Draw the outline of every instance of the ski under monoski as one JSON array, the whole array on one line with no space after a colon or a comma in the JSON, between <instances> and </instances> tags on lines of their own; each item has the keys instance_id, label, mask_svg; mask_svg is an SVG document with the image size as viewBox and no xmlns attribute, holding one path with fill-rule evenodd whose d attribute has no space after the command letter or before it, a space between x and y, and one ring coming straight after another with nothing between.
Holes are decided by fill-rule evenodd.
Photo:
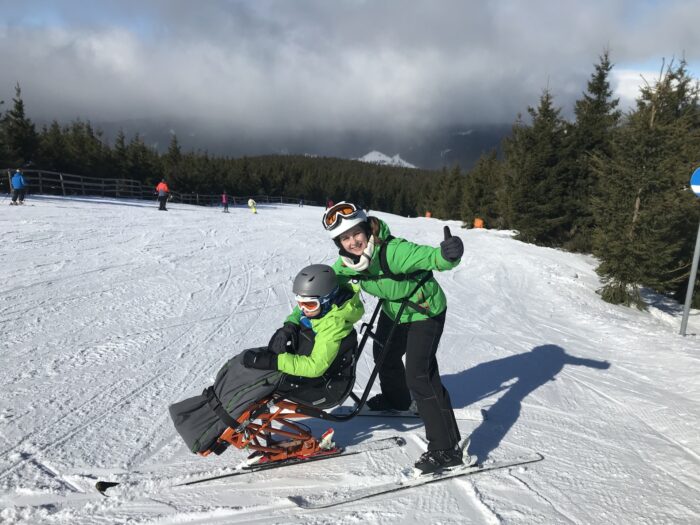
<instances>
[{"instance_id":1,"label":"ski under monoski","mask_svg":"<svg viewBox=\"0 0 700 525\"><path fill-rule=\"evenodd\" d=\"M246 466L229 473L206 477L171 485L173 487L188 486L233 477L250 474L261 471L274 469L324 460L399 447L405 446L406 442L404 438L399 436L392 436L387 438L383 438L345 447L339 447L331 451L305 458L294 458L287 460L255 464ZM95 488L104 496L108 496L107 489L121 485L127 485L131 486L138 485L139 481L129 482L114 482L101 480L95 484Z\"/></svg>"},{"instance_id":2,"label":"ski under monoski","mask_svg":"<svg viewBox=\"0 0 700 525\"><path fill-rule=\"evenodd\" d=\"M307 495L297 495L288 498L298 506L305 509L320 509L357 501L384 494L392 493L423 485L475 474L529 464L543 460L544 456L538 453L534 453L529 455L509 460L500 460L480 465L462 466L427 475L399 480L365 487L340 491L328 491L317 494Z\"/></svg>"}]
</instances>

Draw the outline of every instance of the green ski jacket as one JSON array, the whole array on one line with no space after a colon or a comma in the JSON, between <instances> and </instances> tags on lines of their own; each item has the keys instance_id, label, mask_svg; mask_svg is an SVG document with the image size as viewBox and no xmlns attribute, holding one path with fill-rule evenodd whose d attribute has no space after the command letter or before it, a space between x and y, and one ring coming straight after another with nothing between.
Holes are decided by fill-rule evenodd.
<instances>
[{"instance_id":1,"label":"green ski jacket","mask_svg":"<svg viewBox=\"0 0 700 525\"><path fill-rule=\"evenodd\" d=\"M321 318L308 318L315 335L313 348L311 354L306 356L284 353L278 355L278 370L291 375L313 378L322 376L333 362L338 353L342 340L350 334L355 323L361 319L364 313L364 307L359 297L359 287L352 286L353 296L341 305L333 305L329 311ZM300 325L302 313L297 305L284 322Z\"/></svg>"},{"instance_id":2,"label":"green ski jacket","mask_svg":"<svg viewBox=\"0 0 700 525\"><path fill-rule=\"evenodd\" d=\"M399 323L407 323L437 316L447 308L445 293L433 276L410 297L407 296L414 290L421 276L402 281L393 280L389 276L382 278L383 273L380 261L380 250L386 250L386 260L389 270L395 274L410 274L421 270L428 271L434 270L441 271L449 270L457 266L460 261L450 262L444 259L439 248L416 244L400 238L392 238L389 242L385 242L391 233L385 222L379 220L380 225L379 236L369 267L364 272L358 272L344 265L341 257L334 263L333 268L341 282L347 282L357 278L362 289L369 294L385 300L382 309L392 320L396 320L402 300L406 298L424 308L425 313L408 306L403 310ZM367 276L371 278L363 281L362 276ZM376 276L380 278L371 279Z\"/></svg>"}]
</instances>

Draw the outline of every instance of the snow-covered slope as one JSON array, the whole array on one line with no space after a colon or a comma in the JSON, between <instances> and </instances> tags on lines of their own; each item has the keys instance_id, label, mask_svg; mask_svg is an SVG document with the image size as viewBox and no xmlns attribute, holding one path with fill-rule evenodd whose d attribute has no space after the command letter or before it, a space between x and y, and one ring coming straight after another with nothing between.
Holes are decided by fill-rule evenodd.
<instances>
[{"instance_id":1,"label":"snow-covered slope","mask_svg":"<svg viewBox=\"0 0 700 525\"><path fill-rule=\"evenodd\" d=\"M459 229L459 223L377 214L391 225L393 234L437 246L445 223L465 241L466 253L458 269L437 275L449 299L447 322L439 353L440 370L457 413L462 434L472 436L471 452L483 460L509 458L537 449L546 459L531 466L457 479L321 511L301 511L286 496L338 490L396 478L425 448L422 425L416 420L364 418L334 425L337 443L349 445L398 433L409 441L403 448L269 471L201 486L169 488L172 482L228 471L246 456L235 449L217 457L201 458L190 454L172 427L166 406L202 390L226 360L246 348L264 344L292 307L291 279L305 264L332 261L337 251L318 225L321 208L260 205L257 216L239 207L224 215L219 210L173 204L165 214L149 202L30 197L25 207L0 206L3 241L0 251L0 522L78 524L107 523L435 523L582 524L697 523L700 510L700 317L693 310L687 337L679 337L680 309L672 304L647 313L606 304L595 294L598 283L592 258L519 243L504 232ZM97 477L133 482L106 499L91 489ZM358 390L365 385L371 366L368 351L358 367ZM470 417L482 408L489 412L485 422ZM320 432L329 425L308 419L310 426Z\"/></svg>"},{"instance_id":2,"label":"snow-covered slope","mask_svg":"<svg viewBox=\"0 0 700 525\"><path fill-rule=\"evenodd\" d=\"M402 159L399 154L390 157L378 151L372 151L356 160L364 162L397 167L415 168L417 167Z\"/></svg>"}]
</instances>

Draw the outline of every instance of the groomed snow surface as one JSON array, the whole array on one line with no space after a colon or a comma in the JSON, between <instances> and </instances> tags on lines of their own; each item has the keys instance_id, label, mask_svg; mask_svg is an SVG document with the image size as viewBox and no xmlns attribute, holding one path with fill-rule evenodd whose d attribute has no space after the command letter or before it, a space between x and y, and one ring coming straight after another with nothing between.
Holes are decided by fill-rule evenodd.
<instances>
[{"instance_id":1,"label":"groomed snow surface","mask_svg":"<svg viewBox=\"0 0 700 525\"><path fill-rule=\"evenodd\" d=\"M172 204L162 213L153 202L30 196L23 207L8 206L9 199L0 202L2 241L0 253L0 523L117 523L502 524L700 524L700 313L693 310L686 338L678 335L682 310L678 304L657 298L649 313L604 303L594 291L600 287L593 258L513 241L509 232L459 229L459 222L375 214L389 223L394 235L437 246L445 223L465 242L465 256L456 270L436 275L448 295L448 319L438 355L442 377L449 390L463 436L471 434L471 452L484 462L540 451L546 459L529 466L471 476L323 510L301 511L286 496L346 489L396 479L426 448L420 420L365 418L333 424L339 446L395 435L406 437L406 447L268 471L193 487L171 487L173 483L231 471L247 454L234 448L215 458L191 455L172 427L167 405L201 392L228 358L250 347L264 345L293 306L292 279L305 264L334 261L337 251L320 226L321 208L262 204L255 215L240 207L225 215L218 209ZM97 478L127 482L106 499L92 489ZM363 388L372 364L369 350L358 367L357 392ZM307 420L320 433L329 425L319 420ZM487 409L487 421L474 416ZM375 301L365 296L368 313Z\"/></svg>"}]
</instances>

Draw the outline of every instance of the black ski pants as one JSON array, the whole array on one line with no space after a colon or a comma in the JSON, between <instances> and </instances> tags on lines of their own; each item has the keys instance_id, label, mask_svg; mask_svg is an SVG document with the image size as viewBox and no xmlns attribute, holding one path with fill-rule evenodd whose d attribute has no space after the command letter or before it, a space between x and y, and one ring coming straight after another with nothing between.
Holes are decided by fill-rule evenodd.
<instances>
[{"instance_id":1,"label":"black ski pants","mask_svg":"<svg viewBox=\"0 0 700 525\"><path fill-rule=\"evenodd\" d=\"M407 409L411 402L411 393L416 402L420 416L424 422L429 451L452 448L459 443L460 437L449 394L442 384L439 373L436 353L443 330L446 312L439 315L428 319L397 325L387 349L387 354L379 373L380 386L382 393L392 406L398 409ZM385 341L394 322L382 311L379 318L377 330L378 341ZM374 359L378 359L382 349L375 341L373 349ZM405 354L406 358L405 368L402 358Z\"/></svg>"},{"instance_id":2,"label":"black ski pants","mask_svg":"<svg viewBox=\"0 0 700 525\"><path fill-rule=\"evenodd\" d=\"M162 196L160 196L158 197L159 205L159 210L163 210L167 211L166 205L168 196L166 195Z\"/></svg>"},{"instance_id":3,"label":"black ski pants","mask_svg":"<svg viewBox=\"0 0 700 525\"><path fill-rule=\"evenodd\" d=\"M11 202L16 203L19 197L19 202L21 203L24 201L26 190L22 188L23 189L14 189L12 192Z\"/></svg>"}]
</instances>

